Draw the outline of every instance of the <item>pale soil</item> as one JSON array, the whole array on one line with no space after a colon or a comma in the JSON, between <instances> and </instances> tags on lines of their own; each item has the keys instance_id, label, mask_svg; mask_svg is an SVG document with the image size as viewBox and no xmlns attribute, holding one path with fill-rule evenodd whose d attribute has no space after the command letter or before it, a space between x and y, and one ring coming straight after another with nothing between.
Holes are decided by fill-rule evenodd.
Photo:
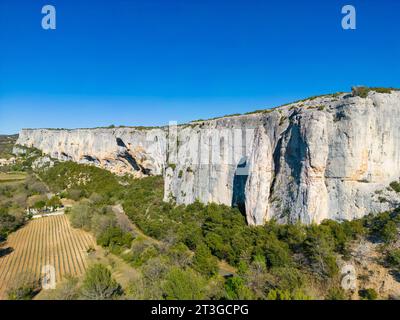
<instances>
[{"instance_id":1,"label":"pale soil","mask_svg":"<svg viewBox=\"0 0 400 320\"><path fill-rule=\"evenodd\" d=\"M373 288L378 294L380 299L389 299L400 298L400 283L393 271L383 266L381 262L383 258L381 253L379 251L379 244L362 239L360 242L354 243L352 253L352 258L350 262L354 264L357 275L357 289L352 296L353 299L359 299L358 290L362 289Z\"/></svg>"}]
</instances>

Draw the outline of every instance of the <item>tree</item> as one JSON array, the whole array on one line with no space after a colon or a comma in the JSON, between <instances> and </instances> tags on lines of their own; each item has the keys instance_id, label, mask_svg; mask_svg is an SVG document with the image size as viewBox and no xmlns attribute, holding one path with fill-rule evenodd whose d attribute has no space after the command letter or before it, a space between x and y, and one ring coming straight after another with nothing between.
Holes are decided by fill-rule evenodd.
<instances>
[{"instance_id":1,"label":"tree","mask_svg":"<svg viewBox=\"0 0 400 320\"><path fill-rule=\"evenodd\" d=\"M133 238L133 236L129 233L123 232L120 228L116 227L111 227L107 229L97 238L97 243L102 246L105 247L121 246L125 246L127 247L131 245Z\"/></svg>"},{"instance_id":2,"label":"tree","mask_svg":"<svg viewBox=\"0 0 400 320\"><path fill-rule=\"evenodd\" d=\"M5 241L9 233L17 229L23 222L23 220L19 219L18 219L13 215L9 214L8 210L4 208L0 209L0 242Z\"/></svg>"},{"instance_id":3,"label":"tree","mask_svg":"<svg viewBox=\"0 0 400 320\"><path fill-rule=\"evenodd\" d=\"M378 297L378 295L374 288L368 288L367 289L363 289L359 290L359 296L364 300L376 300Z\"/></svg>"},{"instance_id":4,"label":"tree","mask_svg":"<svg viewBox=\"0 0 400 320\"><path fill-rule=\"evenodd\" d=\"M278 240L279 239L272 238L268 243L265 252L266 260L267 262L269 267L276 267L287 266L291 264L292 263L291 254L289 249L287 245L283 242Z\"/></svg>"},{"instance_id":5,"label":"tree","mask_svg":"<svg viewBox=\"0 0 400 320\"><path fill-rule=\"evenodd\" d=\"M116 220L115 215L111 214L96 214L92 217L91 222L91 230L94 234L97 238L98 237L102 234L108 229L116 226Z\"/></svg>"},{"instance_id":6,"label":"tree","mask_svg":"<svg viewBox=\"0 0 400 320\"><path fill-rule=\"evenodd\" d=\"M243 278L237 276L233 276L235 277L228 278L225 285L226 297L230 300L249 300L253 299L253 297L252 293L249 288L245 285L245 282Z\"/></svg>"},{"instance_id":7,"label":"tree","mask_svg":"<svg viewBox=\"0 0 400 320\"><path fill-rule=\"evenodd\" d=\"M6 240L6 238L15 220L15 218L10 215L4 210L3 210L1 211L0 212L0 242Z\"/></svg>"},{"instance_id":8,"label":"tree","mask_svg":"<svg viewBox=\"0 0 400 320\"><path fill-rule=\"evenodd\" d=\"M169 247L168 254L171 258L173 263L183 268L190 264L192 260L192 253L188 248L186 245L181 242L177 243L179 244L176 244L170 248Z\"/></svg>"},{"instance_id":9,"label":"tree","mask_svg":"<svg viewBox=\"0 0 400 320\"><path fill-rule=\"evenodd\" d=\"M338 272L338 268L336 262L336 258L334 252L334 240L328 229L324 226L311 226L307 238L304 243L305 254L306 254L310 261L313 269L317 274L323 277L331 277Z\"/></svg>"},{"instance_id":10,"label":"tree","mask_svg":"<svg viewBox=\"0 0 400 320\"><path fill-rule=\"evenodd\" d=\"M46 205L46 202L43 200L42 200L35 202L35 203L33 207L35 209L39 210L43 209Z\"/></svg>"},{"instance_id":11,"label":"tree","mask_svg":"<svg viewBox=\"0 0 400 320\"><path fill-rule=\"evenodd\" d=\"M390 266L398 270L400 270L400 249L395 249L388 252L386 260Z\"/></svg>"},{"instance_id":12,"label":"tree","mask_svg":"<svg viewBox=\"0 0 400 320\"><path fill-rule=\"evenodd\" d=\"M95 264L87 270L81 289L81 292L84 298L92 300L105 300L112 299L121 294L121 287L113 278L110 271L107 268L107 267L101 264Z\"/></svg>"},{"instance_id":13,"label":"tree","mask_svg":"<svg viewBox=\"0 0 400 320\"><path fill-rule=\"evenodd\" d=\"M200 275L191 269L182 270L174 266L167 275L165 281L163 285L163 293L164 297L168 300L197 300L206 299L204 290L206 283L205 279Z\"/></svg>"},{"instance_id":14,"label":"tree","mask_svg":"<svg viewBox=\"0 0 400 320\"><path fill-rule=\"evenodd\" d=\"M89 206L85 204L79 204L72 207L70 213L70 218L72 226L76 228L81 228L86 230L90 230L91 228L91 216L92 218L91 210Z\"/></svg>"},{"instance_id":15,"label":"tree","mask_svg":"<svg viewBox=\"0 0 400 320\"><path fill-rule=\"evenodd\" d=\"M217 259L213 256L212 255L210 249L203 243L201 243L197 246L193 260L193 268L200 273L209 277L217 273L218 271L218 263Z\"/></svg>"},{"instance_id":16,"label":"tree","mask_svg":"<svg viewBox=\"0 0 400 320\"><path fill-rule=\"evenodd\" d=\"M395 240L397 239L398 232L396 223L392 221L388 221L384 226L382 230L381 229L381 234L383 239L386 243L390 243Z\"/></svg>"},{"instance_id":17,"label":"tree","mask_svg":"<svg viewBox=\"0 0 400 320\"><path fill-rule=\"evenodd\" d=\"M51 198L46 202L46 206L49 207L53 208L53 210L62 206L62 204L59 197L58 196L54 196Z\"/></svg>"},{"instance_id":18,"label":"tree","mask_svg":"<svg viewBox=\"0 0 400 320\"><path fill-rule=\"evenodd\" d=\"M296 291L292 293L290 291L277 289L274 289L269 291L267 296L267 300L310 300L310 297L306 295L301 291Z\"/></svg>"}]
</instances>

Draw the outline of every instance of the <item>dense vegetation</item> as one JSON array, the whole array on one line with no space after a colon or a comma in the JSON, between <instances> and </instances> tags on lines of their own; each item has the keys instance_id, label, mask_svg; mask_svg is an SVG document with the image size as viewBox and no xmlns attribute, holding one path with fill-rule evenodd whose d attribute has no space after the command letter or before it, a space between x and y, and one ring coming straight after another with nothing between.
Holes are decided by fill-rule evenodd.
<instances>
[{"instance_id":1,"label":"dense vegetation","mask_svg":"<svg viewBox=\"0 0 400 320\"><path fill-rule=\"evenodd\" d=\"M0 135L0 158L7 159L11 157L12 157L12 150L15 143L18 137L17 135Z\"/></svg>"},{"instance_id":2,"label":"dense vegetation","mask_svg":"<svg viewBox=\"0 0 400 320\"><path fill-rule=\"evenodd\" d=\"M340 287L340 277L337 260L348 260L351 244L361 237L369 237L381 242L386 259L384 263L398 270L400 263L399 252L391 250L392 244L398 239L399 211L388 212L349 222L324 221L321 225L279 225L272 221L261 227L248 227L241 213L237 209L215 204L204 205L199 202L186 206L163 202L163 182L161 177L150 177L138 180L118 177L102 169L66 162L57 165L41 174L42 179L56 192L79 201L70 211L71 222L74 226L90 230L95 234L99 245L120 256L140 272L140 278L125 289L125 296L137 299L190 299L194 298L225 299L304 299L319 298L340 299L348 297ZM127 224L117 220L111 205L120 203L131 220L143 233L133 232ZM226 261L231 267L229 272L220 268L220 261ZM360 297L371 298L375 295L368 291L360 291Z\"/></svg>"},{"instance_id":3,"label":"dense vegetation","mask_svg":"<svg viewBox=\"0 0 400 320\"><path fill-rule=\"evenodd\" d=\"M50 202L45 195L47 188L45 184L40 181L33 175L28 175L23 179L13 180L0 182L0 242L5 241L8 234L14 231L19 227L24 224L27 218L25 210L29 207L32 207L49 204Z\"/></svg>"}]
</instances>

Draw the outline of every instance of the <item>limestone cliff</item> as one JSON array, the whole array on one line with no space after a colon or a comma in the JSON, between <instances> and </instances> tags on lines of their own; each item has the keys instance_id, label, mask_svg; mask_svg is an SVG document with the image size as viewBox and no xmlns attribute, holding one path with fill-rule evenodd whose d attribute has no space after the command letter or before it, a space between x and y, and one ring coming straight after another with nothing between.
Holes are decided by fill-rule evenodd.
<instances>
[{"instance_id":1,"label":"limestone cliff","mask_svg":"<svg viewBox=\"0 0 400 320\"><path fill-rule=\"evenodd\" d=\"M165 162L166 152L165 130L161 129L153 129L147 130L131 128L100 128L96 129L76 129L72 130L60 129L22 129L16 144L30 147L34 147L41 150L52 157L61 160L70 160L80 163L93 164L111 171L117 174L122 174L131 173L138 177L145 175L152 174L158 175L162 173L163 167Z\"/></svg>"},{"instance_id":2,"label":"limestone cliff","mask_svg":"<svg viewBox=\"0 0 400 320\"><path fill-rule=\"evenodd\" d=\"M139 176L149 174L165 174L165 200L173 199L178 203L190 204L197 199L205 203L212 202L237 206L246 214L249 223L259 225L273 218L281 222L291 222L299 220L305 223L319 222L327 218L338 220L358 218L366 214L380 212L400 205L398 194L386 188L388 184L400 178L400 92L378 93L371 91L366 98L354 97L349 94L327 95L252 114L201 121L175 127L146 130L139 130L132 128L60 130L22 130L17 143L26 146L33 146L56 158L94 164L118 173L132 172Z\"/></svg>"}]
</instances>

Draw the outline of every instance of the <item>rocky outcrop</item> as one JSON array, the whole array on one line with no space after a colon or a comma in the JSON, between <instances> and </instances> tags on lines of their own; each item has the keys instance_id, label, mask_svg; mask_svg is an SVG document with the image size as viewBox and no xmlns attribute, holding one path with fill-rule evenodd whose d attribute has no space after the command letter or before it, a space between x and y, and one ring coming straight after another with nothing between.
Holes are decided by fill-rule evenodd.
<instances>
[{"instance_id":1,"label":"rocky outcrop","mask_svg":"<svg viewBox=\"0 0 400 320\"><path fill-rule=\"evenodd\" d=\"M28 147L34 147L41 150L52 157L61 160L69 160L85 164L92 164L109 170L117 174L125 174L129 173L139 177L150 174L161 175L165 161L166 153L166 140L165 130L161 129L155 129L147 130L131 128L100 128L98 129L77 129L73 130L59 129L22 129L16 144Z\"/></svg>"},{"instance_id":2,"label":"rocky outcrop","mask_svg":"<svg viewBox=\"0 0 400 320\"><path fill-rule=\"evenodd\" d=\"M237 206L245 212L249 223L259 225L273 218L281 222L301 221L305 223L318 223L327 218L337 220L352 219L394 208L400 204L398 193L386 188L390 182L400 178L400 92L385 94L370 92L367 98L356 97L346 94L325 96L291 104L283 107L256 114L231 117L208 121L178 131L177 164L166 169L165 192L166 200L172 197L179 203L190 203L198 199L203 202L214 202Z\"/></svg>"},{"instance_id":3,"label":"rocky outcrop","mask_svg":"<svg viewBox=\"0 0 400 320\"><path fill-rule=\"evenodd\" d=\"M245 213L250 224L259 225L270 219L286 222L301 221L305 223L320 222L326 218L338 220L353 219L399 206L399 195L394 191L387 188L387 184L400 178L400 92L378 93L371 91L366 98L354 97L349 94L329 95L298 102L274 109L251 114L190 123L176 127L141 130L132 128L57 130L22 130L17 143L26 146L33 146L56 158L94 164L118 173L133 173L138 176L150 174L165 174L165 201L172 199L181 204L188 204L197 200L237 206Z\"/></svg>"}]
</instances>

